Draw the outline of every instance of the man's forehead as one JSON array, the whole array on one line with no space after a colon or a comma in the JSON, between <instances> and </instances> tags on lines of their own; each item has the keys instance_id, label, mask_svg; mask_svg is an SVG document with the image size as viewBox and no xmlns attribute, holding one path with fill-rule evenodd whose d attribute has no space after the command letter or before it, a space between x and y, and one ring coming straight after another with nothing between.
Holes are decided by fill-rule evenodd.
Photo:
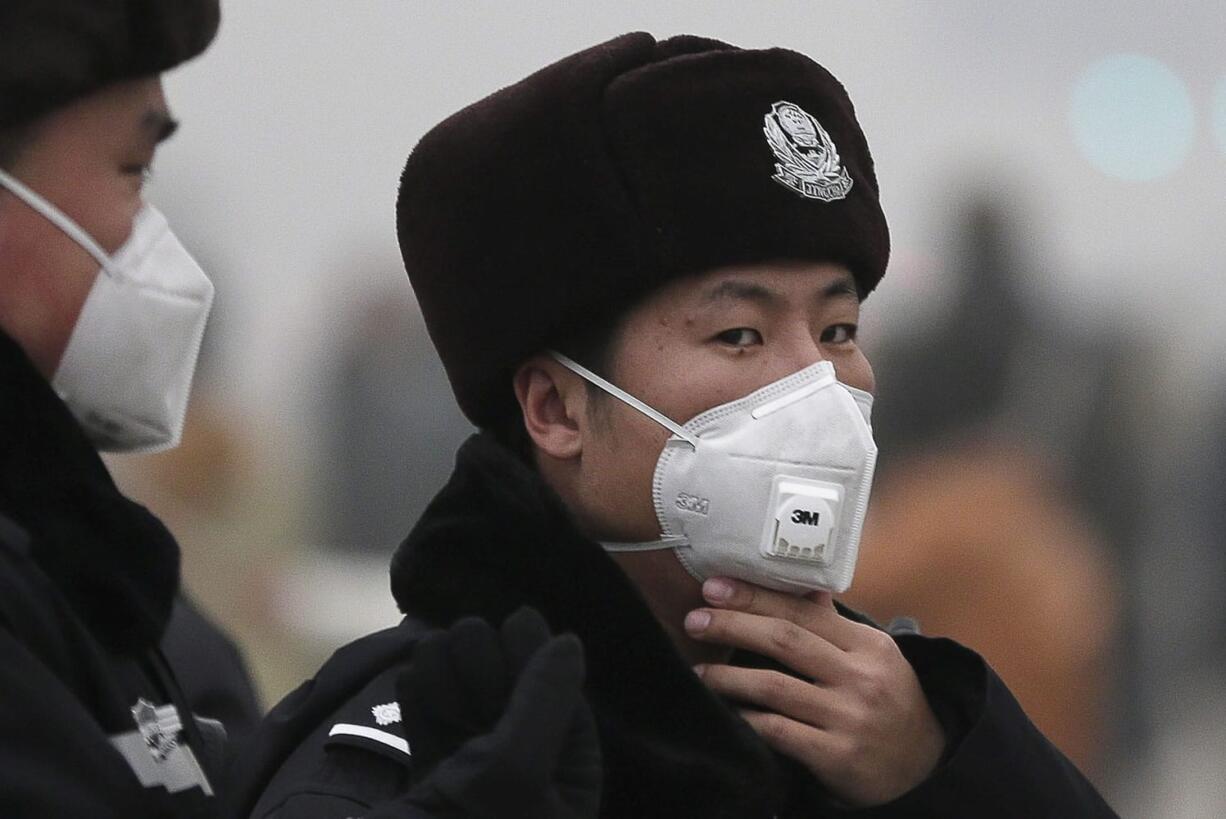
<instances>
[{"instance_id":1,"label":"man's forehead","mask_svg":"<svg viewBox=\"0 0 1226 819\"><path fill-rule=\"evenodd\" d=\"M704 304L735 300L769 303L803 299L860 298L852 273L839 265L806 263L782 263L775 265L764 265L713 271L701 276L693 284L690 294Z\"/></svg>"},{"instance_id":2,"label":"man's forehead","mask_svg":"<svg viewBox=\"0 0 1226 819\"><path fill-rule=\"evenodd\" d=\"M169 108L159 75L116 82L103 88L76 103L85 119L96 124L105 122L117 136L135 138L153 145L167 138L174 130L177 124Z\"/></svg>"}]
</instances>

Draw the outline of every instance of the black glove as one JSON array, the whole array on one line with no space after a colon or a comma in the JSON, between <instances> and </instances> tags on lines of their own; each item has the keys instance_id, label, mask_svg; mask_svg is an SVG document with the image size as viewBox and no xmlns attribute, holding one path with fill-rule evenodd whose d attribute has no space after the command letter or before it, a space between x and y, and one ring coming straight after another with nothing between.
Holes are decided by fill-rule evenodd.
<instances>
[{"instance_id":1,"label":"black glove","mask_svg":"<svg viewBox=\"0 0 1226 819\"><path fill-rule=\"evenodd\" d=\"M481 619L465 618L446 631L427 635L415 648L411 662L397 683L398 698L418 780L407 795L368 814L370 819L595 819L599 812L601 769L599 746L592 714L582 695L584 668L581 642L573 635L551 637L544 619L534 610L524 607L507 619L499 633Z\"/></svg>"}]
</instances>

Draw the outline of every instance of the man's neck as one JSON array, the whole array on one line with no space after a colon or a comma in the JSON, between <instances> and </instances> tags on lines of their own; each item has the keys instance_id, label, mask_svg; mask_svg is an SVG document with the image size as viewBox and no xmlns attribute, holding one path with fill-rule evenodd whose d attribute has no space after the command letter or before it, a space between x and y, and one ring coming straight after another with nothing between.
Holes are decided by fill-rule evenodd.
<instances>
[{"instance_id":1,"label":"man's neck","mask_svg":"<svg viewBox=\"0 0 1226 819\"><path fill-rule=\"evenodd\" d=\"M655 617L685 661L690 664L726 662L732 653L732 648L693 640L684 630L683 621L690 611L707 605L701 594L701 585L683 567L672 548L651 551L614 553L610 555L640 592Z\"/></svg>"}]
</instances>

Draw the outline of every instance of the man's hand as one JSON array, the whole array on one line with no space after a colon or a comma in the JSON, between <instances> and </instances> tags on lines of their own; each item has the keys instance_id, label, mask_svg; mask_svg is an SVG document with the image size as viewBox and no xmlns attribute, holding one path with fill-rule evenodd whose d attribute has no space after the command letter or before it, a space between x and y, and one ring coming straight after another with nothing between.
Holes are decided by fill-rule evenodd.
<instances>
[{"instance_id":1,"label":"man's hand","mask_svg":"<svg viewBox=\"0 0 1226 819\"><path fill-rule=\"evenodd\" d=\"M499 632L478 618L467 618L422 640L397 684L398 695L416 770L425 772L407 795L368 814L369 819L592 819L598 814L602 768L594 719L581 691L584 674L582 646L575 635L551 636L543 618L535 611L524 607L508 618Z\"/></svg>"},{"instance_id":2,"label":"man's hand","mask_svg":"<svg viewBox=\"0 0 1226 819\"><path fill-rule=\"evenodd\" d=\"M907 792L929 776L941 758L946 740L913 670L888 634L840 616L829 593L819 591L800 598L738 581L712 577L703 586L703 595L713 607L693 610L684 621L687 633L695 639L745 650L770 657L807 678L802 680L777 671L712 664L695 667L705 684L716 693L747 706L741 714L773 749L804 764L836 797L855 807L883 804Z\"/></svg>"}]
</instances>

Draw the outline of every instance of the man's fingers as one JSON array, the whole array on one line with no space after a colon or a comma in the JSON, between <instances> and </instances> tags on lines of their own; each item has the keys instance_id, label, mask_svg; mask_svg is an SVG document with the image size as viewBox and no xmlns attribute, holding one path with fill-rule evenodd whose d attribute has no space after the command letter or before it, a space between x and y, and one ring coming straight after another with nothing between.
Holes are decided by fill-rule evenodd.
<instances>
[{"instance_id":1,"label":"man's fingers","mask_svg":"<svg viewBox=\"0 0 1226 819\"><path fill-rule=\"evenodd\" d=\"M582 698L582 685L585 671L582 646L577 636L566 634L551 639L534 654L524 668L513 690L506 711L494 730L498 742L506 747L519 749L540 761L542 769L552 770L557 756L564 742Z\"/></svg>"},{"instance_id":2,"label":"man's fingers","mask_svg":"<svg viewBox=\"0 0 1226 819\"><path fill-rule=\"evenodd\" d=\"M466 617L450 629L449 658L455 673L455 681L469 701L478 725L491 726L503 711L512 682L511 673L497 633L486 621Z\"/></svg>"},{"instance_id":3,"label":"man's fingers","mask_svg":"<svg viewBox=\"0 0 1226 819\"><path fill-rule=\"evenodd\" d=\"M827 609L834 610L834 602L832 593L828 591L815 590L805 595L803 595L801 599L808 601Z\"/></svg>"},{"instance_id":4,"label":"man's fingers","mask_svg":"<svg viewBox=\"0 0 1226 819\"><path fill-rule=\"evenodd\" d=\"M779 713L818 728L827 727L831 720L834 705L827 690L778 671L748 668L719 664L695 667L707 688L726 698L757 709Z\"/></svg>"},{"instance_id":5,"label":"man's fingers","mask_svg":"<svg viewBox=\"0 0 1226 819\"><path fill-rule=\"evenodd\" d=\"M396 690L406 734L414 738L413 749L415 766L430 767L452 752L476 730L469 715L470 707L465 701L461 687L452 683L452 675L448 632L436 631L425 636L415 645L408 665L398 676Z\"/></svg>"},{"instance_id":6,"label":"man's fingers","mask_svg":"<svg viewBox=\"0 0 1226 819\"><path fill-rule=\"evenodd\" d=\"M787 620L819 635L843 650L849 650L856 644L858 624L844 618L835 609L830 592L816 591L801 597L769 589L746 582L723 577L714 577L703 583L703 595L707 602L716 607Z\"/></svg>"},{"instance_id":7,"label":"man's fingers","mask_svg":"<svg viewBox=\"0 0 1226 819\"><path fill-rule=\"evenodd\" d=\"M797 760L833 760L842 758L832 734L778 713L745 709L739 713L771 748L781 754ZM832 770L824 770L819 773L819 778L829 783ZM837 769L837 765L830 765L831 769ZM828 767L818 763L821 768Z\"/></svg>"},{"instance_id":8,"label":"man's fingers","mask_svg":"<svg viewBox=\"0 0 1226 819\"><path fill-rule=\"evenodd\" d=\"M453 684L448 631L436 631L428 634L415 645L408 666L398 678L397 690L403 713L407 709L420 722L439 726L433 730L459 730L462 717L468 709L459 687ZM408 706L417 702L431 702L430 709L414 709Z\"/></svg>"},{"instance_id":9,"label":"man's fingers","mask_svg":"<svg viewBox=\"0 0 1226 819\"><path fill-rule=\"evenodd\" d=\"M522 606L509 616L502 625L501 630L502 643L506 652L508 664L512 674L517 675L537 651L551 636L549 627L543 616L536 609L526 606Z\"/></svg>"},{"instance_id":10,"label":"man's fingers","mask_svg":"<svg viewBox=\"0 0 1226 819\"><path fill-rule=\"evenodd\" d=\"M824 683L836 683L846 671L849 659L847 654L822 637L791 621L769 616L714 609L697 609L689 613L684 622L685 631L695 639L749 651L772 658L802 674Z\"/></svg>"}]
</instances>

